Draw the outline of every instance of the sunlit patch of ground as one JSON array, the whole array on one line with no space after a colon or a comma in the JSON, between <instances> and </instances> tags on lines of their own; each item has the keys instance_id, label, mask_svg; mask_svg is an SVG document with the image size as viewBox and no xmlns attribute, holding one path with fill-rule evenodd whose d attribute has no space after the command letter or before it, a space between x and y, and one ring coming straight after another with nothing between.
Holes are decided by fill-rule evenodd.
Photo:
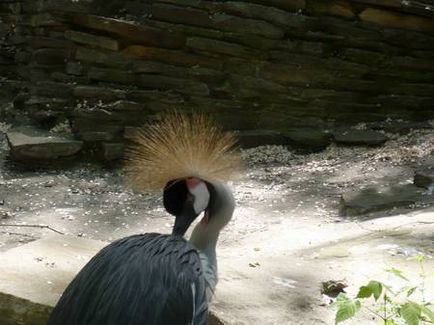
<instances>
[{"instance_id":1,"label":"sunlit patch of ground","mask_svg":"<svg viewBox=\"0 0 434 325\"><path fill-rule=\"evenodd\" d=\"M332 324L333 313L326 305L320 291L321 281L346 279L350 293L373 277L390 281L383 268L396 266L416 278L420 266L408 257L421 253L427 256L427 267L433 269L434 213L430 205L425 203L407 208L376 212L369 216L347 218L339 214L340 195L348 191L361 189L374 185L411 184L415 169L434 165L434 131L421 129L405 136L395 137L380 148L346 147L331 146L320 154L298 155L282 147L260 147L244 151L245 169L232 184L238 206L233 219L221 235L218 249L221 278L214 307L222 319L249 324ZM98 166L83 164L67 170L25 171L16 169L8 159L4 141L2 147L2 165L0 173L0 247L2 251L41 238L52 230L44 228L7 227L3 224L26 225L47 225L61 232L81 237L110 241L123 236L143 232L170 232L174 220L164 212L159 194L137 194L124 187L122 170L109 170ZM351 324L369 324L369 316L363 315ZM434 292L431 281L426 291Z\"/></svg>"}]
</instances>

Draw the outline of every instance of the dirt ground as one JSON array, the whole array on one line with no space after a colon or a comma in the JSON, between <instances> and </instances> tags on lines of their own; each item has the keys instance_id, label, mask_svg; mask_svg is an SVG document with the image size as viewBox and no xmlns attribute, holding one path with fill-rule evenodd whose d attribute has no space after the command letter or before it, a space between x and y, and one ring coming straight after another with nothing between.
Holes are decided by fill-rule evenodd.
<instances>
[{"instance_id":1,"label":"dirt ground","mask_svg":"<svg viewBox=\"0 0 434 325\"><path fill-rule=\"evenodd\" d=\"M329 299L320 293L321 282L328 280L344 280L348 285L348 291L353 292L373 276L387 277L383 271L387 267L398 267L416 276L420 267L408 257L420 254L427 256L428 267L434 268L431 257L434 253L434 213L432 195L422 202L408 207L391 209L354 217L343 216L339 212L341 195L349 191L359 190L374 185L391 185L412 183L415 170L434 165L434 130L418 130L404 136L395 136L381 148L349 147L331 146L323 152L299 156L283 147L269 146L244 150L245 169L232 183L237 203L237 208L233 219L221 235L219 243L220 281L214 305L218 315L231 324L333 324L333 311L328 305ZM141 232L170 232L173 220L162 208L160 194L135 194L124 185L121 169L83 163L64 169L21 169L9 160L7 144L2 137L0 157L0 252L40 238L55 230L67 234L106 241ZM366 313L347 324L370 324L372 317ZM53 229L26 227L45 224Z\"/></svg>"}]
</instances>

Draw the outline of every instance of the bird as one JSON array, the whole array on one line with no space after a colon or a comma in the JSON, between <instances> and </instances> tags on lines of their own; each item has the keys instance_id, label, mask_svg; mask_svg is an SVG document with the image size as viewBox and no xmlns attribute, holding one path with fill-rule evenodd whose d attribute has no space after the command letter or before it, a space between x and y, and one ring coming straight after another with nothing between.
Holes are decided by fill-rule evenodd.
<instances>
[{"instance_id":1,"label":"bird","mask_svg":"<svg viewBox=\"0 0 434 325\"><path fill-rule=\"evenodd\" d=\"M153 191L163 191L163 204L166 211L176 217L171 234L145 233L118 239L102 249L86 264L66 288L49 317L47 325L202 325L208 324L208 307L218 282L216 247L220 232L231 220L235 206L235 200L227 182L241 166L235 134L225 131L207 115L202 113L183 113L175 111L163 114L157 122L147 124L137 133L132 146L126 151L126 167L127 183L136 190ZM188 241L183 236L200 214L202 218L195 226Z\"/></svg>"}]
</instances>

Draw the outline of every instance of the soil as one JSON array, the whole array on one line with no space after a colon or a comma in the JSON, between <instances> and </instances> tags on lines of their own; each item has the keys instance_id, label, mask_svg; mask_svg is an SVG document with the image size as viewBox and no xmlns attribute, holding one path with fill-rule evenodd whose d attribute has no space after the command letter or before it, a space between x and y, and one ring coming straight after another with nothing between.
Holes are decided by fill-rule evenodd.
<instances>
[{"instance_id":1,"label":"soil","mask_svg":"<svg viewBox=\"0 0 434 325\"><path fill-rule=\"evenodd\" d=\"M333 324L334 311L328 305L331 299L321 294L321 282L345 280L349 292L354 292L372 276L384 277L383 269L391 264L418 275L419 263L408 262L409 257L420 254L430 257L434 254L434 225L433 196L407 207L394 208L354 217L341 215L340 203L342 193L379 185L389 186L412 183L415 170L434 166L434 129L413 131L405 136L391 135L392 139L379 148L331 146L319 153L300 155L278 146L265 146L244 150L245 169L231 184L237 201L237 208L233 219L221 235L219 245L220 281L215 301L216 313L229 324ZM0 252L46 236L54 230L70 235L108 241L140 232L170 232L174 220L162 208L161 193L133 193L123 182L122 168L111 168L92 163L80 163L68 168L22 168L10 160L6 142L2 137L0 159ZM373 317L366 312L352 324L369 324Z\"/></svg>"}]
</instances>

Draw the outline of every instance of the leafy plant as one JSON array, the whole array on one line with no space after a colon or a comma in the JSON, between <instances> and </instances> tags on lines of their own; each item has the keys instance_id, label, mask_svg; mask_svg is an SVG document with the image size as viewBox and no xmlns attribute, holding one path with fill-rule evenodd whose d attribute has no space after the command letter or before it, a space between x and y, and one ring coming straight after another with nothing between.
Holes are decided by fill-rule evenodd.
<instances>
[{"instance_id":1,"label":"leafy plant","mask_svg":"<svg viewBox=\"0 0 434 325\"><path fill-rule=\"evenodd\" d=\"M393 268L385 270L393 275L398 277L403 280L407 284L398 290L394 290L389 286L382 282L373 280L359 288L357 295L353 299L344 293L340 293L333 304L337 309L335 320L335 325L351 318L363 307L378 318L381 325L398 325L405 324L409 325L434 324L434 319L433 302L427 302L425 298L425 281L427 276L423 264L425 256L417 256L413 259L419 261L421 270L419 276L421 282L417 285L411 285L411 281L405 276L401 270ZM374 299L374 303L373 307L367 307L367 300L372 297ZM420 294L420 299L415 298L416 291Z\"/></svg>"}]
</instances>

